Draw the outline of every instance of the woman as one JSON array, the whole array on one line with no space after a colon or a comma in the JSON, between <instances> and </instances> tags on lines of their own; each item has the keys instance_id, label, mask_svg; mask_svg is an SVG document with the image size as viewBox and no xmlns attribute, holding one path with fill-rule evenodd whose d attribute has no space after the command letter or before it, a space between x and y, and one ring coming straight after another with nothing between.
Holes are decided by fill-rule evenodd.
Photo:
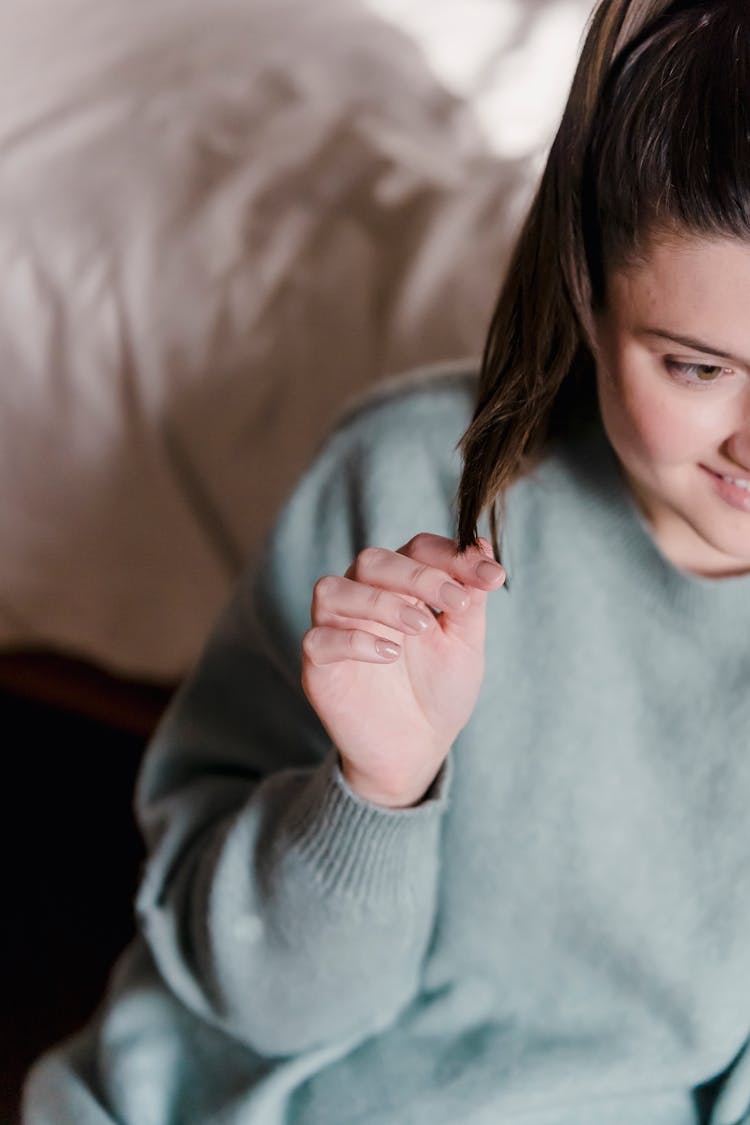
<instances>
[{"instance_id":1,"label":"woman","mask_svg":"<svg viewBox=\"0 0 750 1125\"><path fill-rule=\"evenodd\" d=\"M750 872L746 812L750 795L750 316L750 12L743 2L603 0L594 14L563 121L498 302L478 383L472 373L424 374L396 384L346 417L289 502L255 574L247 578L150 748L140 780L137 807L151 853L137 903L142 935L121 962L97 1025L36 1066L26 1091L25 1121L142 1125L491 1123L721 1125L750 1120Z\"/></svg>"}]
</instances>

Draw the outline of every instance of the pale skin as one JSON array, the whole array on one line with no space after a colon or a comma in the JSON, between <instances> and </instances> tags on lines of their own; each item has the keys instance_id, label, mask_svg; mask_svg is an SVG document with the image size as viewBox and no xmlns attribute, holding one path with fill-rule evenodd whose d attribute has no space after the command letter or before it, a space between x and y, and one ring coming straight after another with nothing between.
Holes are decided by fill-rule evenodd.
<instances>
[{"instance_id":1,"label":"pale skin","mask_svg":"<svg viewBox=\"0 0 750 1125\"><path fill-rule=\"evenodd\" d=\"M717 498L712 472L750 478L750 243L734 239L709 239L675 235L652 240L643 264L616 272L609 278L607 311L599 320L597 370L600 407L606 433L625 470L626 478L662 552L681 570L713 579L750 572L750 516Z\"/></svg>"},{"instance_id":2,"label":"pale skin","mask_svg":"<svg viewBox=\"0 0 750 1125\"><path fill-rule=\"evenodd\" d=\"M493 561L488 541L458 557L452 540L422 533L396 552L371 547L358 555L343 579L330 576L318 581L313 594L312 628L304 637L302 681L306 693L339 751L342 771L351 788L366 799L388 807L405 807L417 803L431 784L456 737L473 712L483 675L487 593L502 586L506 572ZM437 618L428 607L442 610Z\"/></svg>"},{"instance_id":3,"label":"pale skin","mask_svg":"<svg viewBox=\"0 0 750 1125\"><path fill-rule=\"evenodd\" d=\"M750 243L672 235L652 240L641 262L610 273L606 309L597 319L597 385L604 428L624 470L625 478L662 553L682 571L713 578L750 573L750 514L727 502L715 489L715 473L750 479ZM342 771L350 787L363 798L386 807L405 808L420 802L476 704L483 676L487 597L504 584L505 571L493 561L488 541L458 557L453 540L422 533L396 551L370 547L358 555L344 577L326 576L317 582L312 598L312 626L303 640L303 688L339 752Z\"/></svg>"}]
</instances>

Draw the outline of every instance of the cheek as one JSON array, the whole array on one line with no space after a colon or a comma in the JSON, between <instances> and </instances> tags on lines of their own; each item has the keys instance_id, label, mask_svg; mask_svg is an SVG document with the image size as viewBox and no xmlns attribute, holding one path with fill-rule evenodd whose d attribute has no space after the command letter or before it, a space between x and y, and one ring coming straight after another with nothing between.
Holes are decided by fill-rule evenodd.
<instances>
[{"instance_id":1,"label":"cheek","mask_svg":"<svg viewBox=\"0 0 750 1125\"><path fill-rule=\"evenodd\" d=\"M600 403L604 425L613 447L625 463L679 463L705 451L706 445L716 427L715 411L708 409L708 402L701 403L682 389L671 386L652 371L615 370L611 376L599 380Z\"/></svg>"}]
</instances>

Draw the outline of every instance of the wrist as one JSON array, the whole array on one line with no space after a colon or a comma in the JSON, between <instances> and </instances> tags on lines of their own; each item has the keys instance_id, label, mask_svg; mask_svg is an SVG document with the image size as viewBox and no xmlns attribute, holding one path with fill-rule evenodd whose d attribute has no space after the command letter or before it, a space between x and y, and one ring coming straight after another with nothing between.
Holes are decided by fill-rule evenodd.
<instances>
[{"instance_id":1,"label":"wrist","mask_svg":"<svg viewBox=\"0 0 750 1125\"><path fill-rule=\"evenodd\" d=\"M356 796L376 806L394 810L411 808L420 804L426 799L442 768L444 759L414 778L394 780L388 784L372 780L352 766L339 753L339 766L342 776L348 787Z\"/></svg>"}]
</instances>

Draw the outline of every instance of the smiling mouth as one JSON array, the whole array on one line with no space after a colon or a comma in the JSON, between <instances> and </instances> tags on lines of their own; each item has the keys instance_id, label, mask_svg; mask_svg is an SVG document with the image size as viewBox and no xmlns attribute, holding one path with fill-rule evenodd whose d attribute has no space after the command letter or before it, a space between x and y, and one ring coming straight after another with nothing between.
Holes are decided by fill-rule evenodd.
<instances>
[{"instance_id":1,"label":"smiling mouth","mask_svg":"<svg viewBox=\"0 0 750 1125\"><path fill-rule=\"evenodd\" d=\"M745 491L750 492L750 478L739 478L713 470L705 466L704 466L712 475L740 488Z\"/></svg>"},{"instance_id":2,"label":"smiling mouth","mask_svg":"<svg viewBox=\"0 0 750 1125\"><path fill-rule=\"evenodd\" d=\"M750 481L746 480L742 480L735 478L724 476L722 476L722 480L723 479L746 491L750 492Z\"/></svg>"}]
</instances>

